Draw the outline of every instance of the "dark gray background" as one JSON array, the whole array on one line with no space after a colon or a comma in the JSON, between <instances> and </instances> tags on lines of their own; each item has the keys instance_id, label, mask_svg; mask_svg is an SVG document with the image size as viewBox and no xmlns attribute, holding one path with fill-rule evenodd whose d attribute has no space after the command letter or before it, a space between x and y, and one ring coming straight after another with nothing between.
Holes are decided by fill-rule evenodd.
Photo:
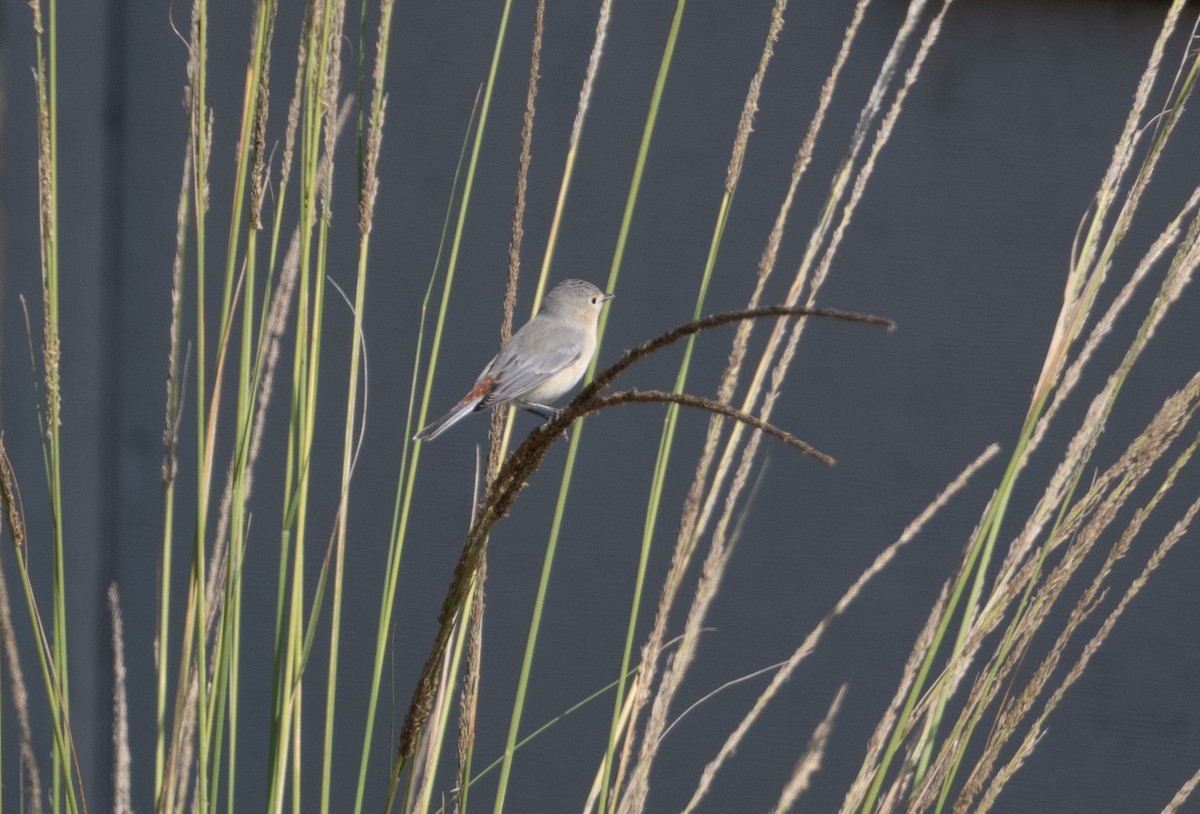
<instances>
[{"instance_id":1,"label":"dark gray background","mask_svg":"<svg viewBox=\"0 0 1200 814\"><path fill-rule=\"evenodd\" d=\"M1166 4L1147 2L983 2L957 3L877 170L819 303L888 315L902 326L896 334L832 324L810 326L774 420L839 459L830 471L769 442L769 468L712 614L698 664L679 698L682 706L726 681L786 657L861 571L963 466L993 440L1011 450L1057 316L1074 231L1106 166ZM175 208L184 142L184 47L170 28L187 26L187 3L64 3L60 19L63 431L74 725L92 810L107 808L110 673L103 591L115 579L124 597L137 808L151 808L153 630L161 515L159 468ZM353 497L343 653L335 800L352 795L384 551L390 523L416 322L471 101L488 68L499 3L400 3L393 28L388 109L366 313L370 366L368 438ZM1050 723L1050 732L999 801L1000 811L1157 811L1200 763L1197 549L1193 532L1149 583ZM740 107L768 25L770 3L693 2L688 8L600 361L690 316ZM833 810L840 802L915 634L1002 470L997 462L931 524L832 629L718 779L704 811L760 811L770 805L839 684L850 689L806 810ZM661 408L613 410L586 425L525 717L527 731L609 680L617 670ZM36 567L49 568L44 491L20 294L39 307L31 32L25 3L6 0L3 13L3 432L23 488ZM617 3L553 273L604 282L672 3ZM706 311L742 305L791 166L853 4L794 2L768 80ZM495 347L534 4L516 3L477 179L432 410L453 402ZM398 599L392 684L397 724L432 636L432 623L468 518L473 454L487 423L475 418L424 450ZM564 451L556 449L493 537L478 765L500 752ZM254 721L266 712L286 398L279 394L258 480L246 590L247 614L239 810L261 809L265 737ZM549 4L519 318L528 313L598 4ZM883 0L871 9L793 216L769 301L781 297L862 103L906 6ZM520 751L508 797L510 811L578 810L600 755L612 701L605 697ZM1190 288L1132 376L1095 462L1104 467L1197 365L1197 293ZM223 248L250 4L212 2L209 96L216 113L210 257ZM733 687L692 714L668 739L652 779L651 811L679 809L702 768L763 686L765 678ZM1196 182L1200 128L1187 116L1102 298L1106 299ZM685 413L661 517L647 603L655 601L705 417ZM1033 503L1088 398L1123 346L1117 340L1091 364L1091 377L1020 484L1005 541ZM356 243L352 140L342 139L330 275L351 287ZM330 300L321 420L339 439L349 316ZM1119 572L1126 582L1198 490L1192 468ZM318 450L311 539L322 542L331 521L339 454L333 444ZM274 126L281 129L299 17L284 8L276 41ZM689 390L710 394L726 357L729 332L700 338ZM630 372L629 384L667 387L679 359L673 350ZM379 721L368 811L376 807L393 743L387 719ZM6 746L4 802L15 802L15 750ZM320 730L318 672L312 673L310 733ZM178 534L187 539L189 489L182 488ZM493 780L472 799L486 804Z\"/></svg>"}]
</instances>

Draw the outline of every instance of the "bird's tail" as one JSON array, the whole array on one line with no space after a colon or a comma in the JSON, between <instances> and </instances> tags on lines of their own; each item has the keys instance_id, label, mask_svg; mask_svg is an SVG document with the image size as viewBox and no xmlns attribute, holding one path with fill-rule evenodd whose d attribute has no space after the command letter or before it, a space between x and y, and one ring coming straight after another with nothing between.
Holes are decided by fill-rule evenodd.
<instances>
[{"instance_id":1,"label":"bird's tail","mask_svg":"<svg viewBox=\"0 0 1200 814\"><path fill-rule=\"evenodd\" d=\"M472 412L476 410L482 400L482 395L475 395L474 390L445 415L420 430L413 438L417 441L432 441L450 427Z\"/></svg>"}]
</instances>

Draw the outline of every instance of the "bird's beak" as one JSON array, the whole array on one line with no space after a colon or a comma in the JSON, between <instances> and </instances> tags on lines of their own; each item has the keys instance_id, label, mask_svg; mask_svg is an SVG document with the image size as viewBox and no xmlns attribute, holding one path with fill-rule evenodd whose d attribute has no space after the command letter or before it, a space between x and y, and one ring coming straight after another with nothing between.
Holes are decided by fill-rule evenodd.
<instances>
[{"instance_id":1,"label":"bird's beak","mask_svg":"<svg viewBox=\"0 0 1200 814\"><path fill-rule=\"evenodd\" d=\"M612 293L607 293L602 295L601 300L602 302L612 300L616 295Z\"/></svg>"}]
</instances>

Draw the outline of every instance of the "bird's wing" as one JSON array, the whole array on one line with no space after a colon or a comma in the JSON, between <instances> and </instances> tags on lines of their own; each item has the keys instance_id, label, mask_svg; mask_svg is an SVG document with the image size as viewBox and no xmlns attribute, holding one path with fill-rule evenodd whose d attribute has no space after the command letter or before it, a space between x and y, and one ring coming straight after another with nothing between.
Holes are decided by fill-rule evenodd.
<instances>
[{"instance_id":1,"label":"bird's wing","mask_svg":"<svg viewBox=\"0 0 1200 814\"><path fill-rule=\"evenodd\" d=\"M563 328L560 324L544 321L539 324L530 323L517 332L501 350L490 367L490 372L495 378L495 385L481 403L482 407L518 398L544 382L577 360L585 347L581 331Z\"/></svg>"}]
</instances>

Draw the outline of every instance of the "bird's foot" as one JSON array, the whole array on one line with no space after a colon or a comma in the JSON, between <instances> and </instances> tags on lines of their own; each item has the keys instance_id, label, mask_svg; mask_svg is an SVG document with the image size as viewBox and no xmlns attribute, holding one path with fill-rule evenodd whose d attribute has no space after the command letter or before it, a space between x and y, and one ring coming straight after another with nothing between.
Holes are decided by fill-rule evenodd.
<instances>
[{"instance_id":1,"label":"bird's foot","mask_svg":"<svg viewBox=\"0 0 1200 814\"><path fill-rule=\"evenodd\" d=\"M548 421L556 417L561 411L550 406L531 402L526 402L521 405L524 409Z\"/></svg>"},{"instance_id":2,"label":"bird's foot","mask_svg":"<svg viewBox=\"0 0 1200 814\"><path fill-rule=\"evenodd\" d=\"M524 409L542 418L548 423L552 421L562 413L562 409L557 409L546 405L529 402L522 405ZM569 433L564 428L563 433L563 437L569 440Z\"/></svg>"}]
</instances>

